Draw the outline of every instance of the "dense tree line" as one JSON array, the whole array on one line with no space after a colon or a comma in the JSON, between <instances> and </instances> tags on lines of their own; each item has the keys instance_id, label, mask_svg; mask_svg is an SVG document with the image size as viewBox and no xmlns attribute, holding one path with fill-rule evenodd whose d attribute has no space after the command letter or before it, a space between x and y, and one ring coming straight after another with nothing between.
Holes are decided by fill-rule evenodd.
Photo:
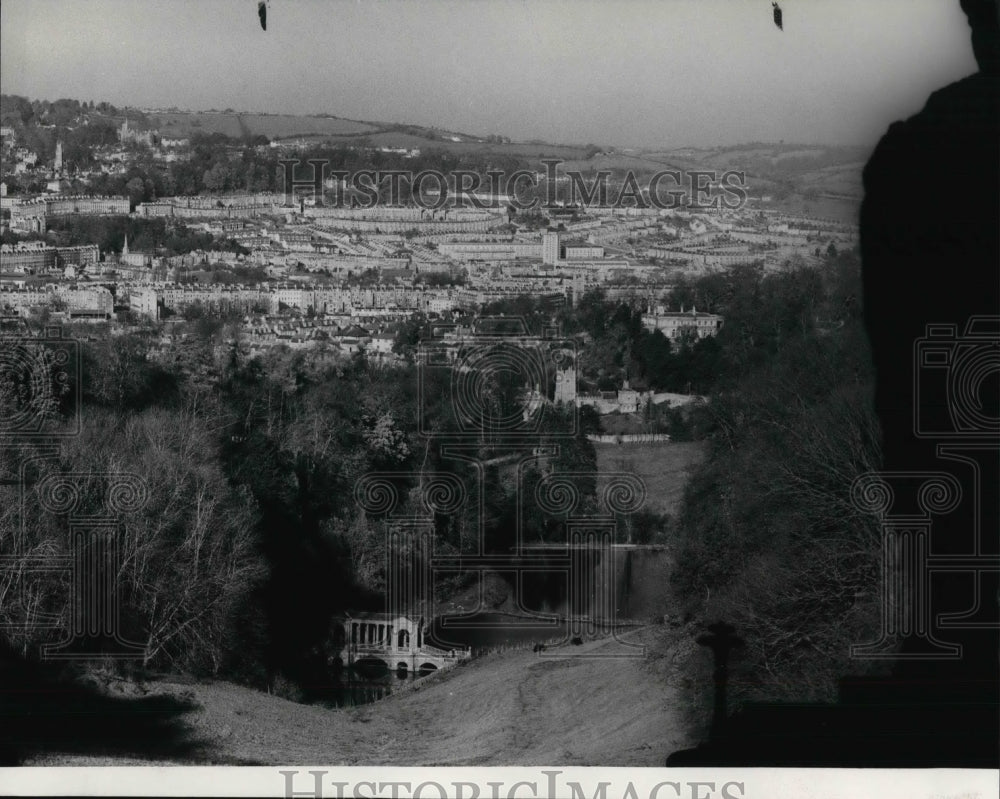
<instances>
[{"instance_id":1,"label":"dense tree line","mask_svg":"<svg viewBox=\"0 0 1000 799\"><path fill-rule=\"evenodd\" d=\"M39 462L37 478L61 471L88 476L84 490L94 507L107 487L104 475L124 472L137 476L148 489L147 501L122 521L122 566L116 578L124 637L145 647L145 667L228 676L263 688L281 683L300 687L289 695L309 698L308 686L322 686L335 680L331 618L344 610L381 609L386 577L388 523L384 515L367 513L356 503L355 487L362 476L374 472L395 474L402 515L432 515L437 549L456 552L468 547L479 533L479 508L474 503L436 512L421 492L424 475L449 472L466 483L466 495L475 496L474 473L449 460L417 433L416 368L388 368L320 346L305 352L276 348L259 357L248 357L235 322L201 315L174 328L175 342L165 359L149 354L162 331L152 325L124 336L88 334L80 346L82 408L64 408L57 394L46 412L54 419L81 413L81 431L56 458ZM0 573L1 621L16 630L7 639L26 653L48 638L32 622L51 615L68 624L67 588L59 576L41 578L23 593L17 573ZM31 492L23 512L13 500L0 517L0 538L18 541L26 568L31 557L67 555L66 518L45 511ZM490 493L485 533L489 550L504 553L512 546L518 495L507 468L504 491ZM429 411L439 432L459 426L445 372L428 395ZM593 450L582 435L563 443L557 468L574 472L595 468ZM0 396L5 414L33 401L29 384L11 384L7 372ZM486 431L476 454L484 460L508 455ZM516 403L520 387L495 385L486 401ZM545 538L545 520L537 515L527 522L533 535ZM551 417L539 429L540 440L547 440L546 425L564 428L567 420Z\"/></svg>"},{"instance_id":2,"label":"dense tree line","mask_svg":"<svg viewBox=\"0 0 1000 799\"><path fill-rule=\"evenodd\" d=\"M492 169L510 174L528 165L522 158L497 153L457 152L441 147L424 148L417 156L382 151L362 138L323 142L291 151L269 147L268 138L248 132L237 138L218 133L193 133L184 158L168 163L156 160L150 147L134 142L123 145L131 155L126 173L90 175L86 188L82 184L73 188L99 194L129 196L133 205L168 196L191 196L206 193L245 192L281 192L285 187L282 160L294 158L304 163L311 159L325 160L328 172L343 171L352 174L367 170L400 170L413 175L426 170L447 174L458 170L478 175L483 187L489 186L487 172ZM109 104L74 100L40 101L12 95L0 96L0 119L17 129L19 140L47 163L53 158L57 139L63 142L64 161L71 176L96 164L96 148L118 146L118 130L124 117L135 130L150 129L151 121L135 109L119 109ZM376 186L380 202L407 202L413 197L410 182L405 178L399 182L400 194L393 197L388 180ZM40 191L43 187L36 177L10 178L10 191ZM350 203L353 191L341 198Z\"/></svg>"},{"instance_id":3,"label":"dense tree line","mask_svg":"<svg viewBox=\"0 0 1000 799\"><path fill-rule=\"evenodd\" d=\"M860 320L859 262L852 252L830 257L822 267L759 279L745 271L706 278L682 288L689 302L698 297L698 306L728 314L720 339L723 367L706 407L708 456L687 487L675 543L677 561L672 580L677 603L687 614L705 622L723 620L735 625L746 644L734 664L731 692L736 706L748 700L816 701L836 697L837 679L864 667L849 658L850 645L877 637L879 536L870 518L853 507L848 491L854 477L878 467L878 427L872 411L872 376L868 343ZM694 704L706 720L711 700L710 667L703 651L691 652L681 664Z\"/></svg>"},{"instance_id":4,"label":"dense tree line","mask_svg":"<svg viewBox=\"0 0 1000 799\"><path fill-rule=\"evenodd\" d=\"M124 117L134 129L147 129L150 121L143 113L132 109L120 109L106 102L80 101L73 99L60 99L55 101L33 100L18 95L0 95L0 122L16 129L19 143L36 152L42 161L52 161L57 141L62 141L64 162L71 173L94 164L93 152L96 147L117 145L118 130ZM19 181L11 184L15 189Z\"/></svg>"},{"instance_id":5,"label":"dense tree line","mask_svg":"<svg viewBox=\"0 0 1000 799\"><path fill-rule=\"evenodd\" d=\"M223 250L246 254L246 250L232 240L218 238L209 233L193 230L182 224L172 223L162 218L151 218L116 216L62 216L49 219L45 240L56 246L68 246L97 243L102 253L121 253L127 236L130 251L154 253L159 256L170 256L186 254L198 250Z\"/></svg>"},{"instance_id":6,"label":"dense tree line","mask_svg":"<svg viewBox=\"0 0 1000 799\"><path fill-rule=\"evenodd\" d=\"M166 359L149 355L162 331L153 326L122 336L88 334L81 348L82 434L34 469L89 474L126 472L140 476L150 488L147 503L123 521L125 563L118 578L127 637L144 645L149 668L180 669L229 676L264 688L282 678L294 686L321 685L333 679L331 617L346 609L380 608L386 583L388 516L357 503L358 479L371 473L390 474L400 515L431 517L436 551L459 553L482 534L488 552L509 553L518 527L531 543L557 542L564 531L561 511L539 507L533 500L550 471L570 474L580 514L595 510L598 499L595 453L585 436L601 424L592 411L580 409L576 436L565 438L569 409L546 408L530 449L552 447L553 454L521 471L491 419L511 418L526 387L483 376L471 397L484 415L473 420L472 455L489 464L482 473L446 456L419 429L445 434L469 428L455 400L451 369L428 370L419 388L414 363L390 368L320 346L302 352L276 348L252 358L242 346L238 321L202 315L180 323ZM849 504L850 479L875 464L877 433L869 408L870 370L859 314L856 256L841 252L820 267L775 274L740 268L679 285L670 300L725 314L726 324L714 340L671 342L642 328L637 309L591 294L574 309L554 311L527 297L489 310L536 333L559 317L566 335L576 338L585 380L628 378L654 388L697 387L709 400L683 430L707 438L708 457L690 482L681 514L667 530L677 560L673 580L676 602L695 618L734 622L747 642L735 698L827 696L846 663L847 644L862 639L876 619L875 531ZM35 580L26 592L8 570L0 578L0 607L10 640L27 649L43 640L30 622L45 617L67 620L66 589L57 576ZM34 557L66 553L66 520L31 506L23 529L15 500L0 513L0 535ZM442 473L454 475L461 496L476 497L480 478L488 488L482 507L471 501L443 509L426 498L427 482ZM662 540L664 519L639 516L621 520L631 541ZM5 376L0 401L9 410L30 399L32 387ZM74 413L55 381L45 411L53 419ZM701 659L694 655L680 665L698 689L710 685ZM428 322L416 318L397 342L411 354ZM530 603L554 597L559 587L540 578L528 585ZM466 587L460 574L439 591ZM551 391L552 364L542 378ZM415 564L419 550L401 553Z\"/></svg>"},{"instance_id":7,"label":"dense tree line","mask_svg":"<svg viewBox=\"0 0 1000 799\"><path fill-rule=\"evenodd\" d=\"M579 368L584 388L615 389L627 377L635 387L703 393L709 400L686 420L671 416L663 420L672 435L707 439L708 456L687 487L680 516L667 532L677 560L671 581L679 615L709 623L721 619L735 625L747 644L735 664L731 691L735 702L770 699L799 700L832 699L839 678L862 667L849 659L849 645L875 638L879 618L878 595L879 535L870 518L854 509L848 491L855 476L877 468L879 431L872 410L872 374L867 340L861 321L859 260L856 253L828 249L824 263L816 267L793 266L783 272L765 273L758 267L740 267L678 283L666 300L672 309L691 308L724 315L725 323L715 338L673 341L641 327L642 304L611 301L596 291L560 313L564 333L580 342ZM700 648L679 660L692 703L704 721L711 705L711 661ZM491 311L533 320L545 315L535 300L523 298L492 307Z\"/></svg>"}]
</instances>

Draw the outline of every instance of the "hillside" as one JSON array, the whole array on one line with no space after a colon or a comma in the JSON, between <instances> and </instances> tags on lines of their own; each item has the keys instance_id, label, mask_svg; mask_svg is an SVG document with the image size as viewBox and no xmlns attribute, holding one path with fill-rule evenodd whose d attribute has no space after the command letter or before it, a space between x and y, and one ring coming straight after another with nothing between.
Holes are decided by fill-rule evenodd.
<instances>
[{"instance_id":1,"label":"hillside","mask_svg":"<svg viewBox=\"0 0 1000 799\"><path fill-rule=\"evenodd\" d=\"M670 159L711 166L718 169L738 169L761 178L775 181L792 180L823 174L831 169L847 168L851 169L860 168L870 153L871 148L866 146L827 146L823 145L750 143L709 148L685 148L645 154L649 158Z\"/></svg>"},{"instance_id":2,"label":"hillside","mask_svg":"<svg viewBox=\"0 0 1000 799\"><path fill-rule=\"evenodd\" d=\"M218 133L235 138L262 135L271 140L294 139L308 139L316 143L350 140L364 143L374 147L407 148L436 148L459 153L488 152L515 157L552 157L568 159L585 158L587 152L585 147L535 142L496 141L496 137L486 137L418 126L349 120L333 116L287 115L227 111L171 112L148 112L149 123L163 134L174 137L186 137L198 133Z\"/></svg>"},{"instance_id":3,"label":"hillside","mask_svg":"<svg viewBox=\"0 0 1000 799\"><path fill-rule=\"evenodd\" d=\"M595 444L599 475L611 472L624 472L637 475L644 483L646 490L646 508L657 513L675 515L679 510L684 489L693 470L705 459L706 442L670 442L662 443L623 445L609 444Z\"/></svg>"},{"instance_id":4,"label":"hillside","mask_svg":"<svg viewBox=\"0 0 1000 799\"><path fill-rule=\"evenodd\" d=\"M192 699L198 707L182 716L190 736L202 744L195 756L182 760L145 759L123 747L112 755L52 753L29 760L28 766L63 766L146 764L209 764L525 766L551 764L601 766L660 766L667 754L690 744L682 729L677 695L666 659L608 657L625 651L616 640L607 638L552 650L552 657L521 650L486 656L456 669L429 677L382 701L356 708L335 710L298 704L225 682L184 685L169 682L150 684L151 692ZM677 634L664 627L651 627L621 635L622 639L663 652L663 640Z\"/></svg>"},{"instance_id":5,"label":"hillside","mask_svg":"<svg viewBox=\"0 0 1000 799\"><path fill-rule=\"evenodd\" d=\"M234 138L257 135L264 135L271 139L302 136L351 136L373 132L378 129L372 124L333 117L325 117L237 113L233 112L199 112L193 113L149 113L150 122L166 136L185 137L199 132L208 134L219 133Z\"/></svg>"},{"instance_id":6,"label":"hillside","mask_svg":"<svg viewBox=\"0 0 1000 799\"><path fill-rule=\"evenodd\" d=\"M862 170L871 150L869 146L839 146L754 143L750 144L704 149L689 149L667 153L677 158L689 158L699 164L719 170L733 169L745 172L752 196L767 195L771 197L770 207L780 211L832 218L851 223L856 222L863 191L861 179Z\"/></svg>"},{"instance_id":7,"label":"hillside","mask_svg":"<svg viewBox=\"0 0 1000 799\"><path fill-rule=\"evenodd\" d=\"M773 143L753 143L704 148L697 147L632 149L603 145L559 144L532 140L520 142L502 136L470 133L409 124L353 120L328 114L314 115L273 114L232 110L184 111L177 109L141 109L63 99L53 102L3 94L0 98L0 116L28 146L49 157L56 136L91 126L116 128L125 117L138 129L155 128L169 138L186 138L198 134L221 134L238 140L261 136L273 141L292 140L316 144L356 143L376 148L442 150L462 156L478 155L502 165L504 158L526 160L539 170L541 158L560 158L562 171L578 170L588 174L604 169L621 178L627 170L645 176L664 170L745 171L751 197L770 196L772 209L855 221L862 191L860 176L871 147Z\"/></svg>"}]
</instances>

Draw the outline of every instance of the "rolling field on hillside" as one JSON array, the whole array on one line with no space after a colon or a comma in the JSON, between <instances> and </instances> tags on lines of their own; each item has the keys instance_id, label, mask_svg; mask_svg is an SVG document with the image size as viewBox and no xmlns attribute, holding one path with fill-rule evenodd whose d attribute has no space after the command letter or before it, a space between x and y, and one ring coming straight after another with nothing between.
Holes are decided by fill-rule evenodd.
<instances>
[{"instance_id":1,"label":"rolling field on hillside","mask_svg":"<svg viewBox=\"0 0 1000 799\"><path fill-rule=\"evenodd\" d=\"M249 114L218 112L197 112L193 113L163 113L150 115L150 121L166 136L189 136L197 132L208 133L220 133L232 137L240 137L246 135L263 135L271 139L304 135L350 136L374 132L378 128L368 123L330 117Z\"/></svg>"},{"instance_id":2,"label":"rolling field on hillside","mask_svg":"<svg viewBox=\"0 0 1000 799\"><path fill-rule=\"evenodd\" d=\"M227 682L148 683L150 695L180 696L192 708L177 717L178 733L191 743L191 752L184 758L145 757L124 741L108 741L108 753L73 754L50 751L27 762L33 766L156 765L303 765L526 766L530 765L661 766L667 754L692 743L683 730L679 696L669 659L653 654L671 650L679 633L661 625L619 633L626 646L611 636L588 641L581 646L555 647L542 656L525 649L486 656L453 670L432 675L377 703L336 710L299 704ZM649 657L634 657L645 648Z\"/></svg>"},{"instance_id":3,"label":"rolling field on hillside","mask_svg":"<svg viewBox=\"0 0 1000 799\"><path fill-rule=\"evenodd\" d=\"M440 149L462 153L484 152L529 159L548 157L566 159L582 159L585 155L585 147L532 142L493 143L481 140L471 135L428 130L426 135L421 135L419 126L407 126L407 130L399 130L395 125L351 120L334 117L275 115L229 112L165 112L149 114L151 124L167 137L187 137L197 133L220 133L234 138L262 135L272 140L306 137L318 143L325 139L360 138L373 147ZM453 136L461 141L452 141Z\"/></svg>"},{"instance_id":4,"label":"rolling field on hillside","mask_svg":"<svg viewBox=\"0 0 1000 799\"><path fill-rule=\"evenodd\" d=\"M595 444L599 474L613 472L624 472L638 475L646 487L646 508L659 513L675 515L679 510L684 488L693 470L705 459L705 442L668 442L643 444Z\"/></svg>"}]
</instances>

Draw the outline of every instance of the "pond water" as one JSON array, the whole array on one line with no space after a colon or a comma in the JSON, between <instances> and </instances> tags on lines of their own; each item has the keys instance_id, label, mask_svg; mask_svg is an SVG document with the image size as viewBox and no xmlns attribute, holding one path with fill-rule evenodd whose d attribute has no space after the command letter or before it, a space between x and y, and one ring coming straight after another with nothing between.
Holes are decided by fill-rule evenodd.
<instances>
[{"instance_id":1,"label":"pond water","mask_svg":"<svg viewBox=\"0 0 1000 799\"><path fill-rule=\"evenodd\" d=\"M362 663L342 671L340 681L333 684L312 688L310 700L331 707L353 707L377 701L391 695L393 688L420 678L412 673L398 673L384 667L378 668Z\"/></svg>"},{"instance_id":2,"label":"pond water","mask_svg":"<svg viewBox=\"0 0 1000 799\"><path fill-rule=\"evenodd\" d=\"M530 616L518 616L499 613L483 612L468 616L443 616L435 618L431 626L429 637L432 643L443 648L471 647L474 656L493 649L536 643L558 642L568 636L569 624L567 620L550 615Z\"/></svg>"},{"instance_id":3,"label":"pond water","mask_svg":"<svg viewBox=\"0 0 1000 799\"><path fill-rule=\"evenodd\" d=\"M604 605L594 600L601 595L611 597L610 607L619 621L642 620L663 614L667 609L667 583L663 576L668 572L669 555L664 551L618 552L610 569L595 565L591 589L580 604L569 610L565 602L553 604L558 612L540 612L534 616L481 611L470 615L445 615L434 618L427 633L427 643L446 650L470 647L474 656L504 648L530 646L536 642L551 645L569 642L576 628L566 615L599 615ZM422 676L356 663L344 669L339 684L323 688L314 700L338 707L356 706L381 699ZM582 629L582 635L606 633L608 629L599 623Z\"/></svg>"}]
</instances>

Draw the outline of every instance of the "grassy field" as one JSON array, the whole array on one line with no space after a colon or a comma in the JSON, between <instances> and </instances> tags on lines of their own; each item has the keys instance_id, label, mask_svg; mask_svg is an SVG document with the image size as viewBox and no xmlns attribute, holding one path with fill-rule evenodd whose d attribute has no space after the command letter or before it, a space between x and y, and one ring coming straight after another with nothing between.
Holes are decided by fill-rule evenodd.
<instances>
[{"instance_id":1,"label":"grassy field","mask_svg":"<svg viewBox=\"0 0 1000 799\"><path fill-rule=\"evenodd\" d=\"M151 692L189 697L196 707L181 717L190 737L201 744L196 754L181 760L140 760L126 749L113 756L51 753L29 760L28 766L150 765L163 764L474 766L534 766L547 764L605 766L662 766L667 754L691 744L681 727L678 691L665 659L614 656L637 652L608 637L548 650L543 658L527 649L490 655L414 683L412 687L373 704L338 710L302 705L229 683L150 683ZM628 643L647 647L650 654L663 652L670 628L655 626L619 634Z\"/></svg>"},{"instance_id":2,"label":"grassy field","mask_svg":"<svg viewBox=\"0 0 1000 799\"><path fill-rule=\"evenodd\" d=\"M768 205L769 208L791 214L803 214L817 217L833 219L846 224L857 224L859 219L861 196L854 199L831 197L819 197L807 198L800 195L793 195L783 200L776 200Z\"/></svg>"},{"instance_id":3,"label":"grassy field","mask_svg":"<svg viewBox=\"0 0 1000 799\"><path fill-rule=\"evenodd\" d=\"M169 678L140 685L125 682L113 712L125 714L84 746L67 750L49 742L24 764L34 766L180 765L273 765L533 766L551 764L618 767L661 767L667 754L692 745L676 663L678 653L692 646L690 630L654 624L620 631L617 637L595 637L576 647L564 642L549 647L543 656L518 646L478 658L457 668L422 679L380 701L358 707L337 709L300 704L228 682ZM705 456L702 442L636 445L595 445L601 472L625 471L639 475L647 486L647 507L665 513L676 512L688 474ZM114 732L127 727L130 702L137 703L131 713L144 714L139 729L149 728L146 740ZM173 736L170 749L152 739L153 731L163 729ZM170 708L161 719L151 712L150 701ZM506 599L503 582L495 579L496 600ZM667 575L654 575L659 585Z\"/></svg>"},{"instance_id":4,"label":"grassy field","mask_svg":"<svg viewBox=\"0 0 1000 799\"><path fill-rule=\"evenodd\" d=\"M705 446L703 442L669 442L644 444L595 444L599 473L620 472L635 474L643 480L647 492L646 508L660 513L675 515L679 509L685 486L691 472L705 458Z\"/></svg>"},{"instance_id":5,"label":"grassy field","mask_svg":"<svg viewBox=\"0 0 1000 799\"><path fill-rule=\"evenodd\" d=\"M540 157L548 157L568 159L581 157L584 153L583 148L566 145L521 143L517 142L502 144L484 142L475 140L451 141L446 138L427 138L414 133L387 130L364 136L365 140L373 146L397 147L426 149L433 148L462 153L479 152L488 152L531 160Z\"/></svg>"},{"instance_id":6,"label":"grassy field","mask_svg":"<svg viewBox=\"0 0 1000 799\"><path fill-rule=\"evenodd\" d=\"M857 162L850 164L828 167L812 172L807 173L802 176L803 188L846 194L861 197L863 193L862 174L865 162Z\"/></svg>"},{"instance_id":7,"label":"grassy field","mask_svg":"<svg viewBox=\"0 0 1000 799\"><path fill-rule=\"evenodd\" d=\"M207 133L219 133L236 138L251 135L263 135L273 140L288 138L307 137L319 141L325 138L361 138L373 147L416 148L435 148L458 152L487 152L529 159L548 157L567 159L581 159L586 151L580 146L516 142L501 144L479 141L465 134L455 134L463 140L456 142L445 137L452 134L443 133L424 136L418 132L394 130L392 125L327 117L279 115L221 112L176 112L150 114L150 122L164 135L170 137L186 137L198 132Z\"/></svg>"},{"instance_id":8,"label":"grassy field","mask_svg":"<svg viewBox=\"0 0 1000 799\"><path fill-rule=\"evenodd\" d=\"M264 134L268 139L308 138L316 141L359 138L372 147L439 149L459 153L488 153L525 159L537 169L541 158L562 159L561 171L611 170L616 173L628 170L643 176L665 169L745 169L754 193L766 193L774 189L774 178L782 177L818 194L847 195L845 199L823 196L806 200L794 194L774 207L786 210L855 221L858 203L846 198L860 197L861 148L828 148L820 146L749 145L721 148L611 152L587 159L585 146L533 142L487 143L470 134L428 130L425 136L418 125L401 131L396 125L328 117L205 111L150 113L150 122L167 137L188 137L197 132L220 133L235 138ZM782 163L794 163L788 174L776 168ZM451 134L462 140L452 142Z\"/></svg>"}]
</instances>

